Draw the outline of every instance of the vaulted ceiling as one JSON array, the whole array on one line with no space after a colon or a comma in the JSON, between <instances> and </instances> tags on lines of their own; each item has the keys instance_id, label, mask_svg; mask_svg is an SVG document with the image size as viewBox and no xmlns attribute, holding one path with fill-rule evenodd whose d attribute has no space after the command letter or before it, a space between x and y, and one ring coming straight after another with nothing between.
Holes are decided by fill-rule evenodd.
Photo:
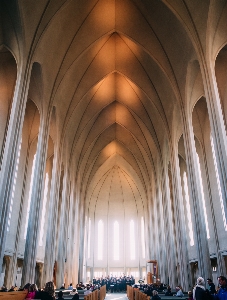
<instances>
[{"instance_id":1,"label":"vaulted ceiling","mask_svg":"<svg viewBox=\"0 0 227 300\"><path fill-rule=\"evenodd\" d=\"M40 63L42 76L33 73L40 95L39 100L34 100L44 114L50 107L55 106L58 134L52 137L56 141L58 136L64 146L64 154L69 160L70 172L83 183L82 189L90 208L111 199L116 203L116 198L136 203L137 210L149 195L151 181L157 179L157 167L163 160L163 152L167 153L170 139L178 139L182 133L180 110L180 103L184 97L188 63L197 57L193 45L196 39L200 38L201 46L205 42L206 18L198 18L202 15L208 15L209 1L199 1L123 0L74 0L32 1L18 1L23 23L24 47L34 62ZM38 87L36 76L41 83Z\"/></svg>"}]
</instances>

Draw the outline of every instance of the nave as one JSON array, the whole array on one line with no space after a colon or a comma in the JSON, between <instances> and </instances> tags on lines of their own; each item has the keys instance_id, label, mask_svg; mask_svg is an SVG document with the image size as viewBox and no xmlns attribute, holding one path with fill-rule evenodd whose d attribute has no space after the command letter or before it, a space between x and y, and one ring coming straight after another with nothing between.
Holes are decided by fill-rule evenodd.
<instances>
[{"instance_id":1,"label":"nave","mask_svg":"<svg viewBox=\"0 0 227 300\"><path fill-rule=\"evenodd\" d=\"M227 59L227 0L39 0L1 0L0 5L0 236L0 285L8 287L36 283L39 288L52 281L55 287L89 281L108 274L128 274L137 280L147 278L150 271L152 279L169 284L173 289L178 283L187 291L194 285L198 277L211 278L217 285L217 276L227 274ZM157 269L150 268L150 261L157 261Z\"/></svg>"}]
</instances>

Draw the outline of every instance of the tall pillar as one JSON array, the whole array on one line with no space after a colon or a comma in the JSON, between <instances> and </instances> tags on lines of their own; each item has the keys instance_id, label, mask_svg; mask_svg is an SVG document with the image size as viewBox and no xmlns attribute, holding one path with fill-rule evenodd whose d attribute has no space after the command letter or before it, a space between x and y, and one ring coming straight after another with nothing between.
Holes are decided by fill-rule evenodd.
<instances>
[{"instance_id":1,"label":"tall pillar","mask_svg":"<svg viewBox=\"0 0 227 300\"><path fill-rule=\"evenodd\" d=\"M205 92L209 117L215 152L220 183L223 201L224 211L227 219L227 140L225 127L221 105L221 102L218 89L215 72L215 60L211 58L208 53L208 56L204 62L202 67L203 81L205 88ZM223 258L220 252L221 249L217 249L218 268L221 274L227 275L226 274Z\"/></svg>"},{"instance_id":2,"label":"tall pillar","mask_svg":"<svg viewBox=\"0 0 227 300\"><path fill-rule=\"evenodd\" d=\"M20 143L22 129L26 105L28 88L29 80L28 80L30 72L28 67L26 73L22 67L18 66L18 76L16 84L15 89L12 105L6 139L5 148L1 167L0 178L0 220L1 218L0 227L0 261L2 262L4 254L6 237L7 229L6 231L9 212L11 192L13 184L13 180L15 172L17 156ZM2 267L0 263L0 268Z\"/></svg>"},{"instance_id":3,"label":"tall pillar","mask_svg":"<svg viewBox=\"0 0 227 300\"><path fill-rule=\"evenodd\" d=\"M68 238L67 234L68 220L68 201L68 196L69 182L68 184L69 179L68 172L66 171L65 174L63 181L62 201L61 208L61 215L59 233L59 240L58 242L60 246L58 249L57 257L58 263L57 271L56 276L56 283L57 287L60 287L65 281L64 282L65 270L65 264L68 258L66 257L67 251ZM68 170L68 164L66 164L65 169Z\"/></svg>"},{"instance_id":4,"label":"tall pillar","mask_svg":"<svg viewBox=\"0 0 227 300\"><path fill-rule=\"evenodd\" d=\"M80 214L79 212L80 217L80 221L79 226L80 230L79 239L79 272L79 280L82 281L83 279L83 273L84 257L83 252L84 254L84 244L83 242L84 240L80 238L84 236L84 208L81 202L80 203L79 205L80 209Z\"/></svg>"},{"instance_id":5,"label":"tall pillar","mask_svg":"<svg viewBox=\"0 0 227 300\"><path fill-rule=\"evenodd\" d=\"M208 244L205 224L205 220L203 210L202 201L201 188L199 185L199 175L196 157L196 153L194 137L193 128L190 119L186 118L184 120L184 140L186 156L188 175L191 206L193 208L193 212L192 216L194 220L195 235L198 259L198 263L200 274L203 278L207 278L211 276L211 268L210 261Z\"/></svg>"},{"instance_id":6,"label":"tall pillar","mask_svg":"<svg viewBox=\"0 0 227 300\"><path fill-rule=\"evenodd\" d=\"M38 141L36 157L35 166L35 172L32 186L31 203L31 210L30 210L28 226L27 231L24 258L22 277L22 284L26 284L28 282L34 282L35 274L36 257L37 249L38 237L40 221L40 217L41 213L40 210L43 197L44 172L46 163L46 156L48 144L49 130L49 119L46 123L44 118L41 123Z\"/></svg>"},{"instance_id":7,"label":"tall pillar","mask_svg":"<svg viewBox=\"0 0 227 300\"><path fill-rule=\"evenodd\" d=\"M175 224L176 228L175 229L177 234L176 239L178 254L178 259L176 268L180 267L180 273L179 273L181 284L184 290L189 288L189 272L188 263L189 263L187 246L185 222L185 218L184 214L182 194L181 187L180 174L179 167L178 152L176 151L177 147L171 147L171 161L172 173L171 171L172 179L172 190L173 194L174 214Z\"/></svg>"},{"instance_id":8,"label":"tall pillar","mask_svg":"<svg viewBox=\"0 0 227 300\"><path fill-rule=\"evenodd\" d=\"M15 284L15 280L17 272L17 264L18 250L20 241L21 231L21 227L23 219L24 204L25 196L25 191L27 176L28 167L29 155L30 147L28 147L26 156L25 169L23 181L22 193L20 203L19 213L17 225L16 234L14 242L14 252L10 261L9 273L9 282L11 286Z\"/></svg>"},{"instance_id":9,"label":"tall pillar","mask_svg":"<svg viewBox=\"0 0 227 300\"><path fill-rule=\"evenodd\" d=\"M217 159L217 166L219 174L220 183L224 205L225 214L227 217L227 141L225 128L220 98L215 74L215 61L209 57L207 57L207 62L204 63L202 70L204 84L205 88L205 92L207 101L207 105L210 123L213 140L216 155Z\"/></svg>"},{"instance_id":10,"label":"tall pillar","mask_svg":"<svg viewBox=\"0 0 227 300\"><path fill-rule=\"evenodd\" d=\"M54 162L53 167L51 184L50 199L49 207L48 222L45 247L44 268L43 274L42 283L43 284L53 279L53 271L55 259L56 259L54 254L55 252L56 237L57 225L58 208L59 198L59 191L61 172L61 152L59 147L55 148Z\"/></svg>"},{"instance_id":11,"label":"tall pillar","mask_svg":"<svg viewBox=\"0 0 227 300\"><path fill-rule=\"evenodd\" d=\"M163 175L163 181L162 185L163 193L163 203L164 219L164 223L166 242L166 250L167 254L166 258L169 278L169 285L174 288L177 284L176 267L176 251L174 241L174 233L172 221L172 214L170 194L170 187L168 177L168 168L167 170Z\"/></svg>"}]
</instances>

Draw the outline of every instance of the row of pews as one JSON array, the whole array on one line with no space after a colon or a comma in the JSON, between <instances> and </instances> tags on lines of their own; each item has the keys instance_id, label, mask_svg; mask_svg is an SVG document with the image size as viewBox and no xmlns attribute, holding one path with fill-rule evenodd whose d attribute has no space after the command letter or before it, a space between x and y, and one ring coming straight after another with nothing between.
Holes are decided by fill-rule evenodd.
<instances>
[{"instance_id":1,"label":"row of pews","mask_svg":"<svg viewBox=\"0 0 227 300\"><path fill-rule=\"evenodd\" d=\"M152 297L148 296L143 292L128 285L127 286L127 296L129 300L150 300L151 298ZM186 294L185 297L167 296L161 293L159 293L160 298L163 300L187 300L188 298Z\"/></svg>"},{"instance_id":2,"label":"row of pews","mask_svg":"<svg viewBox=\"0 0 227 300\"><path fill-rule=\"evenodd\" d=\"M79 298L81 300L104 300L106 296L106 286L104 286L99 289L101 290L96 290L90 294L88 295L84 295L84 290L78 290ZM23 300L26 298L27 294L27 292L25 291L17 291L13 292L0 292L0 300ZM70 295L71 290L62 290L63 294L63 298L67 300L68 299L72 299L74 295ZM56 300L58 297L58 292L61 290L55 290Z\"/></svg>"}]
</instances>

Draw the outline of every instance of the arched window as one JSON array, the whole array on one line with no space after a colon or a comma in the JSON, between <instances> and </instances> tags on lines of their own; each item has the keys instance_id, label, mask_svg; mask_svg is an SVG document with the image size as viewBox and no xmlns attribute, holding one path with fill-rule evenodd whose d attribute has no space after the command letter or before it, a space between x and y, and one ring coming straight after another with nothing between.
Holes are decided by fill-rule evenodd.
<instances>
[{"instance_id":1,"label":"arched window","mask_svg":"<svg viewBox=\"0 0 227 300\"><path fill-rule=\"evenodd\" d=\"M191 211L189 199L188 187L187 178L186 172L184 172L183 177L183 182L185 195L186 207L187 212L188 226L190 242L190 246L193 246L194 244L193 228L192 225Z\"/></svg>"},{"instance_id":2,"label":"arched window","mask_svg":"<svg viewBox=\"0 0 227 300\"><path fill-rule=\"evenodd\" d=\"M49 177L48 173L46 173L45 183L44 192L43 205L42 209L41 226L39 241L39 246L43 246L44 227L45 223L46 208L47 198L48 191Z\"/></svg>"},{"instance_id":3,"label":"arched window","mask_svg":"<svg viewBox=\"0 0 227 300\"><path fill-rule=\"evenodd\" d=\"M224 206L222 194L221 189L219 175L218 171L217 164L216 156L214 146L213 139L212 135L210 135L211 145L213 158L214 162L215 170L216 177L218 190L219 194L220 203L221 207L222 217L225 230L226 232L227 230L227 226L226 215L224 210Z\"/></svg>"},{"instance_id":4,"label":"arched window","mask_svg":"<svg viewBox=\"0 0 227 300\"><path fill-rule=\"evenodd\" d=\"M130 222L130 256L131 260L135 260L135 229L134 222L132 219Z\"/></svg>"},{"instance_id":5,"label":"arched window","mask_svg":"<svg viewBox=\"0 0 227 300\"><path fill-rule=\"evenodd\" d=\"M103 258L103 246L104 232L104 228L103 221L101 220L99 220L98 225L98 260L102 260Z\"/></svg>"},{"instance_id":6,"label":"arched window","mask_svg":"<svg viewBox=\"0 0 227 300\"><path fill-rule=\"evenodd\" d=\"M196 153L198 166L199 176L199 180L201 189L202 199L203 211L204 213L205 223L207 234L207 239L211 238L210 237L208 224L207 215L206 207L205 203L204 192L202 180L201 170L199 158L198 153Z\"/></svg>"},{"instance_id":7,"label":"arched window","mask_svg":"<svg viewBox=\"0 0 227 300\"><path fill-rule=\"evenodd\" d=\"M113 246L114 250L114 260L119 260L119 223L120 222L116 221L114 223L114 248Z\"/></svg>"},{"instance_id":8,"label":"arched window","mask_svg":"<svg viewBox=\"0 0 227 300\"><path fill-rule=\"evenodd\" d=\"M7 231L9 231L10 227L11 220L12 214L13 203L14 201L15 191L17 179L18 173L19 162L21 150L21 148L22 138L20 142L17 158L16 167L16 168L14 176L13 185L12 189L10 205L9 214L8 218Z\"/></svg>"},{"instance_id":9,"label":"arched window","mask_svg":"<svg viewBox=\"0 0 227 300\"><path fill-rule=\"evenodd\" d=\"M31 200L32 189L34 176L35 167L36 155L35 153L33 160L32 171L30 183L29 195L28 202L27 210L25 228L24 235L24 239L26 239L28 224L30 210Z\"/></svg>"},{"instance_id":10,"label":"arched window","mask_svg":"<svg viewBox=\"0 0 227 300\"><path fill-rule=\"evenodd\" d=\"M144 223L144 219L145 218L141 217L141 244L142 254L142 258L145 258L145 238Z\"/></svg>"}]
</instances>

